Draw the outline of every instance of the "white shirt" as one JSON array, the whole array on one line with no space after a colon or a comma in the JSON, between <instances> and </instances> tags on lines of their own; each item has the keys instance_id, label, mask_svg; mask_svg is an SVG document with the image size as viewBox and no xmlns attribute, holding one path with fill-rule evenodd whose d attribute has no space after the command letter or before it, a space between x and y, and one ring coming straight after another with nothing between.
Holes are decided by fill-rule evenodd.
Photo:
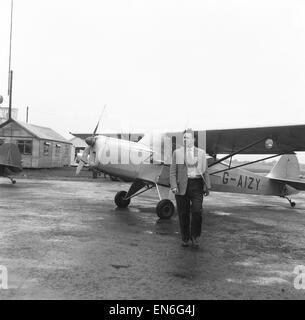
<instances>
[{"instance_id":1,"label":"white shirt","mask_svg":"<svg viewBox=\"0 0 305 320\"><path fill-rule=\"evenodd\" d=\"M199 170L198 169L198 154L196 157L194 153L195 149L194 146L190 148L186 148L186 158L185 160L187 168L187 175L190 179L191 178L201 177L201 174Z\"/></svg>"}]
</instances>

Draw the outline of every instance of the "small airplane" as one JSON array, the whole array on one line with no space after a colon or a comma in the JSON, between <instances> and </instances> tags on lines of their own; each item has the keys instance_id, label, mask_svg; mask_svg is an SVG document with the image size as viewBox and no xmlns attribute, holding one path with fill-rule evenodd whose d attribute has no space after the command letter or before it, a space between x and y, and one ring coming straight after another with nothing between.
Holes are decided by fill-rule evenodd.
<instances>
[{"instance_id":1,"label":"small airplane","mask_svg":"<svg viewBox=\"0 0 305 320\"><path fill-rule=\"evenodd\" d=\"M16 184L16 180L10 176L18 173L22 171L22 162L20 153L16 144L12 143L3 143L0 147L0 176L2 176L7 178L11 180L12 184Z\"/></svg>"},{"instance_id":2,"label":"small airplane","mask_svg":"<svg viewBox=\"0 0 305 320\"><path fill-rule=\"evenodd\" d=\"M300 179L300 168L295 151L305 151L305 125L289 125L287 126L216 130L197 131L197 145L206 150L208 157L208 170L211 179L212 191L272 196L277 196L287 199L293 208L296 204L291 199L291 195L305 190L305 180ZM172 201L161 197L159 186L170 187L169 180L169 169L173 150L178 146L183 145L182 132L166 133L155 135L146 135L138 142L97 135L98 122L93 134L85 139L87 145L76 171L77 175L85 164L98 171L132 182L128 191L120 191L115 195L114 202L119 208L125 208L129 205L132 198L155 187L160 200L156 207L156 212L160 219L169 219L174 214L175 208ZM256 174L240 167L273 158L281 156L279 160L267 176ZM236 166L232 166L232 157L239 154L252 154L267 155L260 159ZM227 154L219 159L218 154Z\"/></svg>"},{"instance_id":3,"label":"small airplane","mask_svg":"<svg viewBox=\"0 0 305 320\"><path fill-rule=\"evenodd\" d=\"M12 174L14 174L18 173L22 171L22 164L21 155L16 144L9 142L4 142L3 144L1 140L0 147L0 177L2 176L7 178L11 180L12 184L16 184L16 180L11 177ZM3 100L3 98L1 94L0 96L0 105L2 104Z\"/></svg>"}]
</instances>

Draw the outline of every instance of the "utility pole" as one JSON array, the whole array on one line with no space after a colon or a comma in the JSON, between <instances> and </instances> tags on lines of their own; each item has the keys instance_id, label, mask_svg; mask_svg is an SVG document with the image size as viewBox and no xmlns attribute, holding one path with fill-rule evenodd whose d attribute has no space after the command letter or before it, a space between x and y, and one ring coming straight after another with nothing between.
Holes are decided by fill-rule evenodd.
<instances>
[{"instance_id":1,"label":"utility pole","mask_svg":"<svg viewBox=\"0 0 305 320\"><path fill-rule=\"evenodd\" d=\"M12 40L12 34L13 16L13 0L11 0L11 14L10 31L10 35L9 54L9 61L8 80L8 86L9 104L9 115L8 119L10 120L11 119L12 109L12 96L13 72L11 69L11 58Z\"/></svg>"},{"instance_id":2,"label":"utility pole","mask_svg":"<svg viewBox=\"0 0 305 320\"><path fill-rule=\"evenodd\" d=\"M11 118L12 110L12 90L13 76L13 72L14 71L10 70L9 79L9 118L8 116L9 121L12 117Z\"/></svg>"}]
</instances>

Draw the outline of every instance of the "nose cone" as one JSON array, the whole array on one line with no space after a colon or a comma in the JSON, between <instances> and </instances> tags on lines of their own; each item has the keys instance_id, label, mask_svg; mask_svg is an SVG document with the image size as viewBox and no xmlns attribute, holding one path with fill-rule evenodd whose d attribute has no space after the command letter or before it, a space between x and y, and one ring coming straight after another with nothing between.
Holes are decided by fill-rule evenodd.
<instances>
[{"instance_id":1,"label":"nose cone","mask_svg":"<svg viewBox=\"0 0 305 320\"><path fill-rule=\"evenodd\" d=\"M87 137L85 140L86 144L90 146L93 146L95 142L95 138L93 137Z\"/></svg>"}]
</instances>

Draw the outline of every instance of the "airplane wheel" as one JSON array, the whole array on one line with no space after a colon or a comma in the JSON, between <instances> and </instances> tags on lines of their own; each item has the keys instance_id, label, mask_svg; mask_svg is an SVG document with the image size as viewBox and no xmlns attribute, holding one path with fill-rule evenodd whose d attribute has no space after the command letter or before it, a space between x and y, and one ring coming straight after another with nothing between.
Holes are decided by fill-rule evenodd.
<instances>
[{"instance_id":1,"label":"airplane wheel","mask_svg":"<svg viewBox=\"0 0 305 320\"><path fill-rule=\"evenodd\" d=\"M156 207L156 212L159 218L162 219L170 219L174 213L175 212L175 208L173 202L168 199L164 199L160 201L159 202Z\"/></svg>"},{"instance_id":2,"label":"airplane wheel","mask_svg":"<svg viewBox=\"0 0 305 320\"><path fill-rule=\"evenodd\" d=\"M111 181L119 181L119 179L117 177L111 176L110 177Z\"/></svg>"},{"instance_id":3,"label":"airplane wheel","mask_svg":"<svg viewBox=\"0 0 305 320\"><path fill-rule=\"evenodd\" d=\"M295 202L291 202L291 207L293 207L294 208L296 204Z\"/></svg>"},{"instance_id":4,"label":"airplane wheel","mask_svg":"<svg viewBox=\"0 0 305 320\"><path fill-rule=\"evenodd\" d=\"M130 199L124 199L127 193L126 191L119 191L116 195L114 199L115 204L120 208L126 208L130 203Z\"/></svg>"},{"instance_id":5,"label":"airplane wheel","mask_svg":"<svg viewBox=\"0 0 305 320\"><path fill-rule=\"evenodd\" d=\"M16 184L16 180L12 180L12 184Z\"/></svg>"}]
</instances>

